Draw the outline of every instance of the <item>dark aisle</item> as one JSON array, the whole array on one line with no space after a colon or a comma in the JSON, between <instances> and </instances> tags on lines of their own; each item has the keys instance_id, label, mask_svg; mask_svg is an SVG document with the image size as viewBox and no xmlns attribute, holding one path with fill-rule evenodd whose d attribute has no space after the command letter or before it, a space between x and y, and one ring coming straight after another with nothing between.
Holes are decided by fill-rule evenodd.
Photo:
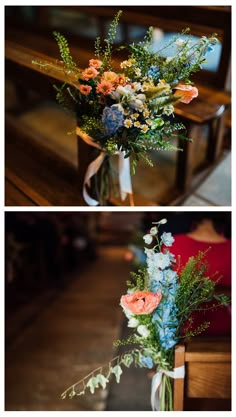
<instances>
[{"instance_id":1,"label":"dark aisle","mask_svg":"<svg viewBox=\"0 0 236 417\"><path fill-rule=\"evenodd\" d=\"M85 410L104 410L106 406L106 400L107 392L101 391L92 396L88 395L65 400L61 400L60 395L65 389L100 365L105 364L114 356L113 341L120 337L121 325L123 317L119 303L120 297L126 288L125 283L129 276L130 265L124 259L125 247L105 247L98 250L98 258L80 273L78 279L73 281L68 287L44 307L32 322L21 331L19 336L13 340L6 352L6 398L5 407L7 411L18 410L22 411ZM125 389L127 388L124 376L123 381Z\"/></svg>"}]
</instances>

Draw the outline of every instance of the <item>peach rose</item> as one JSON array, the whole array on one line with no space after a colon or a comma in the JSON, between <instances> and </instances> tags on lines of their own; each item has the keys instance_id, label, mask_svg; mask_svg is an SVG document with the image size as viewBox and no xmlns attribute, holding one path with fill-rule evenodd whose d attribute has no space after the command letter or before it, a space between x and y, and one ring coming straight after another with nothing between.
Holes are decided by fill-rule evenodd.
<instances>
[{"instance_id":1,"label":"peach rose","mask_svg":"<svg viewBox=\"0 0 236 417\"><path fill-rule=\"evenodd\" d=\"M161 301L162 295L161 293L154 294L153 292L143 291L136 291L136 292L129 294L123 295L121 298L121 306L126 309L137 315L144 314L151 314L153 310L155 310Z\"/></svg>"},{"instance_id":2,"label":"peach rose","mask_svg":"<svg viewBox=\"0 0 236 417\"><path fill-rule=\"evenodd\" d=\"M177 99L178 97L180 102L187 104L194 98L198 96L198 90L197 88L190 85L179 84L175 87L174 87L176 90L174 94L174 95Z\"/></svg>"},{"instance_id":3,"label":"peach rose","mask_svg":"<svg viewBox=\"0 0 236 417\"><path fill-rule=\"evenodd\" d=\"M92 67L88 67L90 68L86 68L82 73L81 77L83 80L87 80L88 81L90 79L94 78L98 75L98 71L94 68Z\"/></svg>"},{"instance_id":4,"label":"peach rose","mask_svg":"<svg viewBox=\"0 0 236 417\"><path fill-rule=\"evenodd\" d=\"M103 93L101 94L106 95L108 94L112 91L113 87L112 83L108 81L104 81L106 80L103 81L97 85L96 91L99 93Z\"/></svg>"},{"instance_id":5,"label":"peach rose","mask_svg":"<svg viewBox=\"0 0 236 417\"><path fill-rule=\"evenodd\" d=\"M103 73L102 80L107 81L112 83L116 83L119 79L118 75L115 72L111 71L107 71Z\"/></svg>"},{"instance_id":6,"label":"peach rose","mask_svg":"<svg viewBox=\"0 0 236 417\"><path fill-rule=\"evenodd\" d=\"M96 69L100 69L101 65L102 65L102 61L101 61L97 59L90 59L89 62L89 66L94 68Z\"/></svg>"},{"instance_id":7,"label":"peach rose","mask_svg":"<svg viewBox=\"0 0 236 417\"><path fill-rule=\"evenodd\" d=\"M87 95L91 92L92 88L92 87L88 85L84 85L82 84L79 86L79 90L81 94L86 95Z\"/></svg>"},{"instance_id":8,"label":"peach rose","mask_svg":"<svg viewBox=\"0 0 236 417\"><path fill-rule=\"evenodd\" d=\"M126 83L127 79L127 77L125 77L125 75L123 73L118 75L117 83L120 85L124 85Z\"/></svg>"}]
</instances>

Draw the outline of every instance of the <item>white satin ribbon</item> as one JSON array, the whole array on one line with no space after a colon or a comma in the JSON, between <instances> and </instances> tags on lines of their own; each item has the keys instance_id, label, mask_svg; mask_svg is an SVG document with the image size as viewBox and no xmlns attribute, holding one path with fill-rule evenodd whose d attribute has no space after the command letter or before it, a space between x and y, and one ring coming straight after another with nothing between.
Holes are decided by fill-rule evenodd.
<instances>
[{"instance_id":1,"label":"white satin ribbon","mask_svg":"<svg viewBox=\"0 0 236 417\"><path fill-rule=\"evenodd\" d=\"M124 157L124 152L120 151L115 152L119 157L119 177L120 193L122 201L124 201L128 193L130 196L130 204L133 205L132 190L131 178L130 173L130 159ZM89 188L91 183L90 180L98 171L101 166L106 154L105 152L101 152L99 156L93 161L89 165L86 172L83 184L83 197L87 204L91 206L95 206L99 204L98 201L90 197L86 189L86 184ZM76 134L85 142L89 145L95 147L101 151L102 149L90 136L77 127L76 130Z\"/></svg>"},{"instance_id":2,"label":"white satin ribbon","mask_svg":"<svg viewBox=\"0 0 236 417\"><path fill-rule=\"evenodd\" d=\"M151 402L152 410L155 411L160 411L160 401L159 396L161 385L162 375L165 374L170 377L174 379L183 379L185 375L185 367L183 364L183 366L176 368L175 367L173 371L161 370L157 371L157 373L153 376L152 380L151 391Z\"/></svg>"}]
</instances>

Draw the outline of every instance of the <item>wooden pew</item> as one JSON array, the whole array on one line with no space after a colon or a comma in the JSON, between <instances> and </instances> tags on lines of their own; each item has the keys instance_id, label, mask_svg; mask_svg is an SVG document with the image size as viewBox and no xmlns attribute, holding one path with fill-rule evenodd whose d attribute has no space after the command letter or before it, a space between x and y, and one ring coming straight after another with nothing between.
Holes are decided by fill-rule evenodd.
<instances>
[{"instance_id":1,"label":"wooden pew","mask_svg":"<svg viewBox=\"0 0 236 417\"><path fill-rule=\"evenodd\" d=\"M199 97L188 105L178 104L175 110L176 115L182 120L186 126L188 136L193 138L196 127L208 125L208 143L203 168L209 167L209 172L221 155L223 146L224 126L225 111L229 106L231 100L230 93L225 92L230 66L231 40L231 7L213 6L179 6L175 7L157 6L124 6L121 21L123 28L123 37L122 42L130 42L129 25L133 23L143 27L152 25L167 32L180 31L185 27L191 27L191 33L198 36L211 34L216 31L222 43L222 52L217 72L209 71L201 71L193 77L199 90ZM193 174L193 160L198 147L197 141L192 143L180 141L179 146L185 152L178 152L177 159L175 194L184 193L189 191ZM67 10L86 14L97 18L99 25L99 36L104 37L107 24L121 7L115 6L104 7L100 6L56 6L55 9L62 13ZM41 6L35 8L35 19L34 23L39 29L40 33L48 34L52 29L51 14L51 8ZM39 44L35 38L35 33L30 36L20 34L28 46ZM65 32L72 45L79 44L80 40L67 28ZM83 67L83 62L87 62L90 54L87 48L87 56L85 52L78 61ZM55 53L55 47L45 40L46 50ZM17 33L8 28L7 35L11 39L16 39ZM78 48L72 48L73 56L78 56ZM84 39L84 43L91 46L91 41ZM18 29L21 23L18 22Z\"/></svg>"},{"instance_id":2,"label":"wooden pew","mask_svg":"<svg viewBox=\"0 0 236 417\"><path fill-rule=\"evenodd\" d=\"M30 131L23 126L19 126L12 115L8 114L6 116L6 205L14 205L21 192L22 196L19 200L19 205L28 201L29 205L33 204L38 205L52 205L75 206L85 205L82 196L83 180L88 165L91 161L93 149L87 145L78 137L77 142L78 163L76 169L64 161L60 160L53 152L37 144L39 152L35 153L35 147L31 140L36 133ZM6 41L6 47L5 51L7 63L6 67L8 75L11 75L15 79L23 80L23 89L27 89L31 81L34 87L42 97L50 96L53 90L52 85L54 81L66 82L70 85L72 81L69 77L64 74L61 64L51 57L20 45L11 41ZM136 205L147 206L145 205L154 206L155 202L148 200L135 193L134 200ZM39 66L32 63L32 61L48 62L53 64L53 68L49 72L45 71ZM129 205L128 201L122 202L118 198L112 197L110 203L112 205ZM40 132L37 132L37 136L40 136ZM27 152L29 156L27 159Z\"/></svg>"},{"instance_id":3,"label":"wooden pew","mask_svg":"<svg viewBox=\"0 0 236 417\"><path fill-rule=\"evenodd\" d=\"M175 367L185 365L185 379L174 379L174 411L222 411L231 409L231 341L226 338L200 338L196 337L191 341L184 344L176 346L175 351Z\"/></svg>"}]
</instances>

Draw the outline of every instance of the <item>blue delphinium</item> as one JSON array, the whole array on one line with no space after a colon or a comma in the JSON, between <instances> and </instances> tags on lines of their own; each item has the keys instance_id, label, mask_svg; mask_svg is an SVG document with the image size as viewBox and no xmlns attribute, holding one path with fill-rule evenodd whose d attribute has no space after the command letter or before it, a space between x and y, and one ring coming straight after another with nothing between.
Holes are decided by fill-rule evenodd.
<instances>
[{"instance_id":1,"label":"blue delphinium","mask_svg":"<svg viewBox=\"0 0 236 417\"><path fill-rule=\"evenodd\" d=\"M171 247L174 241L174 239L171 233L164 232L161 237L161 240L164 245L169 247L170 245Z\"/></svg>"},{"instance_id":2,"label":"blue delphinium","mask_svg":"<svg viewBox=\"0 0 236 417\"><path fill-rule=\"evenodd\" d=\"M147 76L149 77L158 78L160 75L160 70L159 66L150 66L149 71L148 69Z\"/></svg>"},{"instance_id":3,"label":"blue delphinium","mask_svg":"<svg viewBox=\"0 0 236 417\"><path fill-rule=\"evenodd\" d=\"M155 248L161 249L161 245L172 246L174 239L170 233L163 233L160 240L160 243L154 248L146 250L147 256L147 268L150 280L150 289L155 293L160 292L162 295L162 299L158 307L153 313L152 322L156 328L160 343L163 349L167 350L172 348L178 341L176 334L178 323L177 315L178 311L175 302L175 297L179 286L177 273L172 268L172 266L175 261L175 257L167 249L164 253L155 251ZM169 262L163 262L163 257L169 260Z\"/></svg>"},{"instance_id":4,"label":"blue delphinium","mask_svg":"<svg viewBox=\"0 0 236 417\"><path fill-rule=\"evenodd\" d=\"M105 107L103 111L102 118L102 122L105 128L106 132L110 135L115 134L118 129L123 126L124 119L123 112L116 106L118 105L113 105L110 107Z\"/></svg>"},{"instance_id":5,"label":"blue delphinium","mask_svg":"<svg viewBox=\"0 0 236 417\"><path fill-rule=\"evenodd\" d=\"M141 361L142 365L148 368L148 369L152 369L154 366L154 365L153 361L151 357L143 356L142 355Z\"/></svg>"}]
</instances>

